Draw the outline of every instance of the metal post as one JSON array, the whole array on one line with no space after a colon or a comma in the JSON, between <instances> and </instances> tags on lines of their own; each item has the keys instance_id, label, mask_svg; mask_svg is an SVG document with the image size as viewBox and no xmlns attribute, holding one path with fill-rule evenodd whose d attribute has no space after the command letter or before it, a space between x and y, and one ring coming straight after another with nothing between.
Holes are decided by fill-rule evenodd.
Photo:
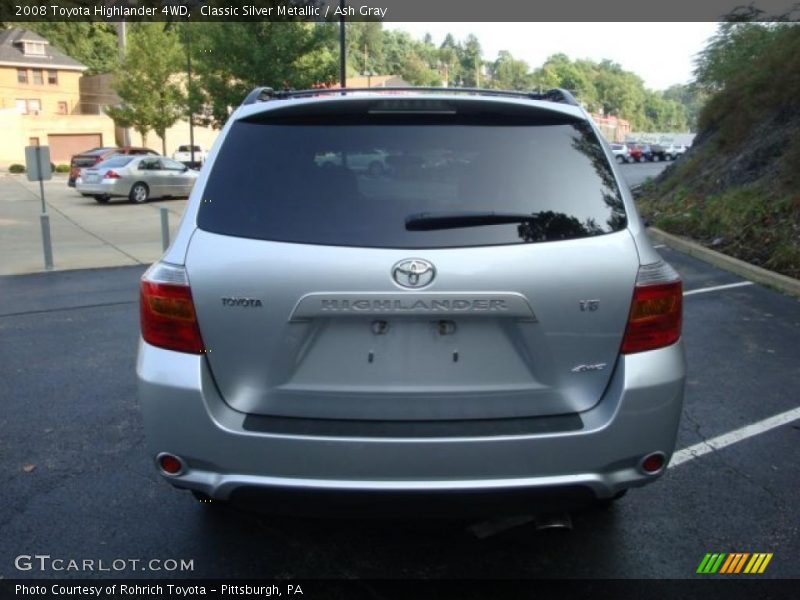
<instances>
[{"instance_id":1,"label":"metal post","mask_svg":"<svg viewBox=\"0 0 800 600\"><path fill-rule=\"evenodd\" d=\"M49 214L41 214L40 218L42 233L44 254L45 270L53 270L53 264L52 247L50 233Z\"/></svg>"},{"instance_id":2,"label":"metal post","mask_svg":"<svg viewBox=\"0 0 800 600\"><path fill-rule=\"evenodd\" d=\"M40 219L42 235L45 270L53 270L52 246L51 241L49 215L47 214L43 182L41 160L41 149L38 145L36 148L36 159L39 176L40 192L42 207L42 212Z\"/></svg>"},{"instance_id":3,"label":"metal post","mask_svg":"<svg viewBox=\"0 0 800 600\"><path fill-rule=\"evenodd\" d=\"M192 92L192 73L191 50L191 38L188 20L184 25L186 29L187 64L187 89L190 95L189 102L189 126L190 148L190 154L191 168L195 168L194 122L193 113L192 100L191 96Z\"/></svg>"},{"instance_id":4,"label":"metal post","mask_svg":"<svg viewBox=\"0 0 800 600\"><path fill-rule=\"evenodd\" d=\"M345 0L339 0L340 14L340 38L339 42L340 48L340 88L346 88L346 44L345 21L344 11L345 7Z\"/></svg>"},{"instance_id":5,"label":"metal post","mask_svg":"<svg viewBox=\"0 0 800 600\"><path fill-rule=\"evenodd\" d=\"M125 59L126 53L127 34L126 29L126 22L123 20L117 23L117 32L119 56L119 60L121 64ZM123 146L131 146L130 131L128 127L122 127L122 142Z\"/></svg>"},{"instance_id":6,"label":"metal post","mask_svg":"<svg viewBox=\"0 0 800 600\"><path fill-rule=\"evenodd\" d=\"M169 246L170 242L169 221L169 212L167 208L161 206L160 211L161 223L162 245L162 250L166 251Z\"/></svg>"}]
</instances>

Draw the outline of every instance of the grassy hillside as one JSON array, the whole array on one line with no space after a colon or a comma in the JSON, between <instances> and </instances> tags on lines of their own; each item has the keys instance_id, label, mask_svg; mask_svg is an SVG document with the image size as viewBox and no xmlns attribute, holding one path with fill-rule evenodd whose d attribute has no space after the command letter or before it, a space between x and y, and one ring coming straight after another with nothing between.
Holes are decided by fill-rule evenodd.
<instances>
[{"instance_id":1,"label":"grassy hillside","mask_svg":"<svg viewBox=\"0 0 800 600\"><path fill-rule=\"evenodd\" d=\"M641 212L656 226L673 233L693 238L717 250L796 278L800 278L800 26L764 27L756 45L750 35L751 53L740 52L738 68L729 68L719 87L700 115L698 135L690 152L644 188L640 203Z\"/></svg>"}]
</instances>

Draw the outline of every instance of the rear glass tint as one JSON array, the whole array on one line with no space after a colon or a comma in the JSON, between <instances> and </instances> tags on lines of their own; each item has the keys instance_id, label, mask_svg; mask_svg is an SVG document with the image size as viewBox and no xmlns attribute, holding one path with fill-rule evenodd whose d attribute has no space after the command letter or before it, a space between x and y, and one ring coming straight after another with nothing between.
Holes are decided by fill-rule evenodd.
<instances>
[{"instance_id":1,"label":"rear glass tint","mask_svg":"<svg viewBox=\"0 0 800 600\"><path fill-rule=\"evenodd\" d=\"M626 227L626 217L620 193L604 152L592 129L582 122L535 125L489 125L382 122L365 118L363 124L305 124L239 121L232 126L209 175L198 214L198 227L207 231L239 237L313 244L403 248L425 248L494 245L572 239L609 233ZM426 213L437 215L468 212L520 213L537 217L531 221L422 231L407 231L406 219Z\"/></svg>"},{"instance_id":2,"label":"rear glass tint","mask_svg":"<svg viewBox=\"0 0 800 600\"><path fill-rule=\"evenodd\" d=\"M119 168L127 165L135 158L132 156L122 155L118 155L109 158L98 164L96 168L112 168L116 167Z\"/></svg>"}]
</instances>

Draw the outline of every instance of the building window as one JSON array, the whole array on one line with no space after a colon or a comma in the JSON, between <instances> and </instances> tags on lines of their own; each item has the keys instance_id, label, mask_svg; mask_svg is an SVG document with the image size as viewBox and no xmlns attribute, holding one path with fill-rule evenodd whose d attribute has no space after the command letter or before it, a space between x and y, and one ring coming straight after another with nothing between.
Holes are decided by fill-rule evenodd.
<instances>
[{"instance_id":1,"label":"building window","mask_svg":"<svg viewBox=\"0 0 800 600\"><path fill-rule=\"evenodd\" d=\"M24 53L27 55L45 55L45 48L44 43L40 42L24 42Z\"/></svg>"},{"instance_id":2,"label":"building window","mask_svg":"<svg viewBox=\"0 0 800 600\"><path fill-rule=\"evenodd\" d=\"M53 85L57 85L58 83L58 72L55 70L48 70L48 83Z\"/></svg>"},{"instance_id":3,"label":"building window","mask_svg":"<svg viewBox=\"0 0 800 600\"><path fill-rule=\"evenodd\" d=\"M60 114L64 115L68 114L68 106L67 102L62 101L58 101L58 114Z\"/></svg>"},{"instance_id":4,"label":"building window","mask_svg":"<svg viewBox=\"0 0 800 600\"><path fill-rule=\"evenodd\" d=\"M25 84L29 83L28 82L28 74L27 69L17 69L17 75L18 83Z\"/></svg>"},{"instance_id":5,"label":"building window","mask_svg":"<svg viewBox=\"0 0 800 600\"><path fill-rule=\"evenodd\" d=\"M41 110L41 101L38 99L16 99L16 107L19 112L23 114L38 114Z\"/></svg>"},{"instance_id":6,"label":"building window","mask_svg":"<svg viewBox=\"0 0 800 600\"><path fill-rule=\"evenodd\" d=\"M43 73L41 69L33 69L32 71L33 79L33 83L37 85L42 85L43 83Z\"/></svg>"}]
</instances>

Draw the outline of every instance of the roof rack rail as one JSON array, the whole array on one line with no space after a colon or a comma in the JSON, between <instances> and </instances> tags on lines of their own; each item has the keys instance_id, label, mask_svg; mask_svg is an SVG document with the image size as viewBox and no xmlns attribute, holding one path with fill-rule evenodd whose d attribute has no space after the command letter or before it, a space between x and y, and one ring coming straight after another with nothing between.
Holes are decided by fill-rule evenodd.
<instances>
[{"instance_id":1,"label":"roof rack rail","mask_svg":"<svg viewBox=\"0 0 800 600\"><path fill-rule=\"evenodd\" d=\"M532 95L537 99L568 104L575 106L580 106L575 97L570 91L562 88L553 88L549 90Z\"/></svg>"},{"instance_id":2,"label":"roof rack rail","mask_svg":"<svg viewBox=\"0 0 800 600\"><path fill-rule=\"evenodd\" d=\"M381 87L319 88L300 90L275 90L269 87L258 87L254 89L247 95L242 104L247 105L267 100L311 97L325 95L344 95L355 92L388 93L416 92L489 96L500 97L513 97L562 103L576 106L580 105L572 94L567 90L559 88L550 89L544 92L532 92L478 88L450 87L394 86L390 87Z\"/></svg>"},{"instance_id":3,"label":"roof rack rail","mask_svg":"<svg viewBox=\"0 0 800 600\"><path fill-rule=\"evenodd\" d=\"M276 94L274 89L270 87L258 87L251 90L242 102L242 105L246 105L253 104L257 102L264 101L275 98Z\"/></svg>"}]
</instances>

